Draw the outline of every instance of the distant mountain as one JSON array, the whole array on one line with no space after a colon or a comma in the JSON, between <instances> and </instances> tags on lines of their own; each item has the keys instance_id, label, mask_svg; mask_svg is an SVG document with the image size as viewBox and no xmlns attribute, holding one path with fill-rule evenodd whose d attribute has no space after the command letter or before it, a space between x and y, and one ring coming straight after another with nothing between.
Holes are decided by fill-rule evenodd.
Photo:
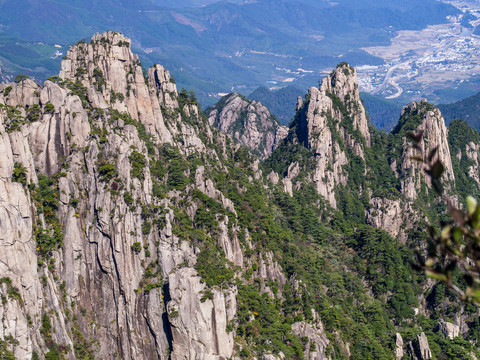
<instances>
[{"instance_id":1,"label":"distant mountain","mask_svg":"<svg viewBox=\"0 0 480 360\"><path fill-rule=\"evenodd\" d=\"M461 119L465 121L472 127L480 131L480 93L477 94L451 104L446 104L438 105L438 107L442 112L446 122L449 123L454 119Z\"/></svg>"},{"instance_id":2,"label":"distant mountain","mask_svg":"<svg viewBox=\"0 0 480 360\"><path fill-rule=\"evenodd\" d=\"M305 92L293 86L289 86L275 91L272 91L263 86L258 88L247 97L250 99L259 101L267 106L270 110L277 118L281 124L288 125L295 113L295 107L298 97L304 95Z\"/></svg>"},{"instance_id":3,"label":"distant mountain","mask_svg":"<svg viewBox=\"0 0 480 360\"><path fill-rule=\"evenodd\" d=\"M205 113L211 126L215 126L251 150L256 155L263 159L269 156L279 144L287 135L288 131L288 127L280 125L276 119L265 105L258 101L252 101L237 93L231 93L221 98L219 102L214 106L206 109Z\"/></svg>"},{"instance_id":4,"label":"distant mountain","mask_svg":"<svg viewBox=\"0 0 480 360\"><path fill-rule=\"evenodd\" d=\"M403 106L391 100L389 100L363 92L361 94L361 98L366 110L366 111L370 118L372 123L379 129L383 129L387 131L392 130L397 123L399 118L402 107Z\"/></svg>"},{"instance_id":5,"label":"distant mountain","mask_svg":"<svg viewBox=\"0 0 480 360\"><path fill-rule=\"evenodd\" d=\"M0 81L12 81L16 74L23 74L38 80L42 80L57 72L63 55L68 50L64 47L57 47L53 44L48 44L23 40L16 37L0 33Z\"/></svg>"},{"instance_id":6,"label":"distant mountain","mask_svg":"<svg viewBox=\"0 0 480 360\"><path fill-rule=\"evenodd\" d=\"M29 40L50 43L68 44L83 38L89 38L93 33L111 30L122 32L132 38L132 45L146 65L159 62L170 68L178 84L195 90L201 102L213 103L216 93L238 91L248 93L270 80L282 84L293 83L296 87L305 88L318 81L325 68L332 68L343 60L355 65L383 63L382 59L368 55L360 48L388 44L397 30L420 29L431 24L444 23L446 16L458 14L459 10L452 6L435 0L405 1L400 4L392 1L378 2L367 0L318 1L313 4L302 0L261 0L236 3L230 1L190 0L182 3L183 8L172 1L148 0L135 1L119 0L76 0L65 2L50 0L39 1L20 0L13 2L0 0L0 23L5 34Z\"/></svg>"}]
</instances>

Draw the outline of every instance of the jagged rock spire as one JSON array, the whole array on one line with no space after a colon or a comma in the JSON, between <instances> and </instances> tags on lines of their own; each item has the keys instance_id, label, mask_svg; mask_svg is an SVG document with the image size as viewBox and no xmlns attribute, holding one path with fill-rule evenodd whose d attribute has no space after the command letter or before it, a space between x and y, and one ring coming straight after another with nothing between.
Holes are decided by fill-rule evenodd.
<instances>
[{"instance_id":1,"label":"jagged rock spire","mask_svg":"<svg viewBox=\"0 0 480 360\"><path fill-rule=\"evenodd\" d=\"M175 83L165 87L165 82L170 80L170 76L163 67L155 67L149 72L154 79L148 87L138 55L134 55L131 50L131 40L119 33L109 31L101 34L95 34L89 43L82 41L71 47L61 65L60 78L74 82L80 82L88 91L88 98L92 103L93 107L105 109L111 107L121 112L128 112L133 119L142 121L149 133L154 134L163 142L172 142L172 134L167 130L161 110L161 104L166 103L170 106L177 105L171 96L176 97L177 93Z\"/></svg>"},{"instance_id":2,"label":"jagged rock spire","mask_svg":"<svg viewBox=\"0 0 480 360\"><path fill-rule=\"evenodd\" d=\"M445 169L442 180L448 190L455 180L450 151L448 143L448 130L440 110L436 108L425 100L418 102L413 102L403 108L401 117L399 123L392 133L396 134L405 135L406 131L411 130L415 132L423 131L424 135L420 145L424 154L428 154L437 147L438 151L433 160L440 159ZM402 179L401 184L401 191L408 199L416 199L421 186L421 180L430 181L425 176L418 162L411 158L418 154L408 142L405 136L402 146L404 150L401 161L400 174Z\"/></svg>"},{"instance_id":3,"label":"jagged rock spire","mask_svg":"<svg viewBox=\"0 0 480 360\"><path fill-rule=\"evenodd\" d=\"M341 63L337 67L331 74L323 79L320 89L321 92L333 94L341 100L352 118L354 128L359 131L365 139L367 146L371 146L371 137L368 126L368 121L365 110L361 101L358 85L357 74L356 69L345 63Z\"/></svg>"},{"instance_id":4,"label":"jagged rock spire","mask_svg":"<svg viewBox=\"0 0 480 360\"><path fill-rule=\"evenodd\" d=\"M326 198L332 206L336 208L335 187L340 184L345 185L347 181L347 176L343 170L343 166L348 164L347 148L351 149L354 154L364 159L365 146L371 146L371 139L365 110L360 99L355 69L343 62L328 76L323 79L320 88L311 87L304 102L299 101L297 107L296 133L299 140L315 153L317 165L313 177L313 181L319 194Z\"/></svg>"}]
</instances>

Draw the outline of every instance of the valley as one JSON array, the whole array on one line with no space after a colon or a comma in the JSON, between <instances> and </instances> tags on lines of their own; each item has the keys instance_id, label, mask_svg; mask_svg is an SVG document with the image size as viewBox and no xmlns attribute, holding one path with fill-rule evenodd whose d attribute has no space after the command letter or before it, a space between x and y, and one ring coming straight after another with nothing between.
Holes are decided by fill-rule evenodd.
<instances>
[{"instance_id":1,"label":"valley","mask_svg":"<svg viewBox=\"0 0 480 360\"><path fill-rule=\"evenodd\" d=\"M344 60L358 65L359 85L362 91L389 99L393 99L401 103L417 100L425 97L435 103L452 102L480 91L480 38L478 29L480 24L480 2L473 1L443 1L463 11L455 16L448 16L444 24L430 25L420 30L399 30L388 45L361 47L365 54L360 53L352 60L352 50L341 53L337 56L337 62ZM321 62L315 62L310 59L287 52L277 53L249 49L235 52L227 57L252 64L275 64L270 67L249 66L263 73L270 73L270 77L263 82L272 92L293 83L298 87L307 86L317 79L329 74L332 66L322 66ZM238 91L244 93L252 87L248 82L232 84L230 91ZM317 47L327 42L325 36L308 34L304 36L315 40ZM222 94L210 92L209 97L219 98Z\"/></svg>"},{"instance_id":2,"label":"valley","mask_svg":"<svg viewBox=\"0 0 480 360\"><path fill-rule=\"evenodd\" d=\"M419 4L413 1L398 2L386 1L381 6L369 0L307 3L302 0L287 0L279 2L270 0L252 1L190 1L180 4L169 1L143 1L134 3L103 1L74 2L70 4L47 0L42 4L19 0L17 7L5 2L0 4L0 33L17 38L19 42L37 41L47 44L61 44L66 46L82 38L88 38L94 33L109 30L125 33L132 39L132 45L146 66L158 61L167 66L180 86L194 90L203 106L213 105L224 94L234 91L247 95L260 86L276 89L291 85L306 89L327 74L339 63L345 61L357 67L370 66L360 72L366 91L378 87L391 67L397 65L396 56L386 54L372 55L373 50L388 46L391 40L404 31L419 32L429 26L434 26L434 34L451 31L448 27L442 30L447 17L456 18L461 13L457 6L432 0L424 0ZM59 61L46 67L42 56L36 56L37 66L23 59L11 61L12 66L1 58L12 53L0 47L0 60L4 76L11 79L14 73L24 73L41 82L58 71ZM406 88L401 69L395 68L379 95L390 96L400 93L390 82L402 88L403 100L410 89ZM423 78L427 92L433 92L429 78ZM452 101L457 99L445 95Z\"/></svg>"},{"instance_id":3,"label":"valley","mask_svg":"<svg viewBox=\"0 0 480 360\"><path fill-rule=\"evenodd\" d=\"M477 34L477 30L480 23L480 3L475 1L465 2L448 2L465 12L461 15L448 17L448 24L432 25L422 30L411 30L399 31L389 46L366 47L362 49L370 54L385 59L385 65L367 65L358 67L359 75L359 83L362 90L373 95L379 95L389 99L398 99L403 102L426 97L435 103L446 102L467 96L465 91L473 93L480 89L480 59L477 55L480 51L480 38Z\"/></svg>"}]
</instances>

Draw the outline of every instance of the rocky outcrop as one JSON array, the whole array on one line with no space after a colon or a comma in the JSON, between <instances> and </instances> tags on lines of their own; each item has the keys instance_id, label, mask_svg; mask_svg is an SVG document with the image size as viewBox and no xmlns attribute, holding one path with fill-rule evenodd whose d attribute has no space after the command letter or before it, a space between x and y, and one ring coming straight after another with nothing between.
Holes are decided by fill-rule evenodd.
<instances>
[{"instance_id":1,"label":"rocky outcrop","mask_svg":"<svg viewBox=\"0 0 480 360\"><path fill-rule=\"evenodd\" d=\"M347 145L354 149L358 156L362 156L363 152L360 146L361 138L364 139L366 146L370 146L371 140L366 113L361 101L359 94L356 70L343 62L331 74L323 79L319 88L311 87L307 97L308 101L296 105L300 108L308 106L305 122L302 127L305 136L304 140L310 149L318 149L326 135L321 131L327 127L331 132L336 130L340 132ZM357 139L345 134L345 126L360 132L361 137ZM332 121L334 124L327 124Z\"/></svg>"},{"instance_id":2,"label":"rocky outcrop","mask_svg":"<svg viewBox=\"0 0 480 360\"><path fill-rule=\"evenodd\" d=\"M247 147L261 158L267 158L278 145L286 136L288 132L288 128L279 124L277 120L263 104L258 101L252 101L237 93L232 93L224 97L213 107L206 110L206 116L208 117L210 125L216 126L222 131L230 135L241 144Z\"/></svg>"},{"instance_id":3,"label":"rocky outcrop","mask_svg":"<svg viewBox=\"0 0 480 360\"><path fill-rule=\"evenodd\" d=\"M422 332L421 334L417 335L417 339L409 343L408 347L410 355L414 360L427 360L432 358L432 354L430 349L429 347L428 340L424 333Z\"/></svg>"},{"instance_id":4,"label":"rocky outcrop","mask_svg":"<svg viewBox=\"0 0 480 360\"><path fill-rule=\"evenodd\" d=\"M469 142L465 147L466 157L474 163L468 167L468 174L480 187L480 174L479 170L480 164L479 160L480 148L480 144L477 144L473 142Z\"/></svg>"},{"instance_id":5,"label":"rocky outcrop","mask_svg":"<svg viewBox=\"0 0 480 360\"><path fill-rule=\"evenodd\" d=\"M277 261L275 261L271 252L260 254L258 261L258 265L256 273L255 272L256 277L265 280L272 280L277 282L281 286L286 284L287 280L280 267Z\"/></svg>"},{"instance_id":6,"label":"rocky outcrop","mask_svg":"<svg viewBox=\"0 0 480 360\"><path fill-rule=\"evenodd\" d=\"M268 354L264 354L261 359L264 360L283 360L285 359L285 355L282 353L281 353L277 356L278 355Z\"/></svg>"},{"instance_id":7,"label":"rocky outcrop","mask_svg":"<svg viewBox=\"0 0 480 360\"><path fill-rule=\"evenodd\" d=\"M395 356L396 360L400 360L403 358L404 354L403 346L404 346L403 338L402 338L401 334L397 333L395 339L395 345L396 347L395 352Z\"/></svg>"},{"instance_id":8,"label":"rocky outcrop","mask_svg":"<svg viewBox=\"0 0 480 360\"><path fill-rule=\"evenodd\" d=\"M478 186L480 186L480 174L479 170L480 162L480 134L476 130L472 128L465 122L456 118L450 123L448 131L450 150L453 157L454 170L457 178L459 190L465 191L467 187L469 188L468 192L473 194Z\"/></svg>"},{"instance_id":9,"label":"rocky outcrop","mask_svg":"<svg viewBox=\"0 0 480 360\"><path fill-rule=\"evenodd\" d=\"M137 55L133 54L130 48L130 40L121 34L113 32L107 32L94 35L89 43L79 42L69 50L61 65L60 78L67 81L67 87L76 93L83 93L83 97L89 101L92 108L104 109L112 108L122 113L128 113L133 120L138 120L158 143L172 143L176 145L187 155L198 151L202 152L207 151L203 142L198 136L199 131L191 124L182 121L182 112L185 117L198 120L202 127L203 131L211 142L212 134L204 119L199 116L199 110L195 99L188 93L178 93L175 83L168 71L160 65L155 65L148 70L148 77L144 76L141 64Z\"/></svg>"},{"instance_id":10,"label":"rocky outcrop","mask_svg":"<svg viewBox=\"0 0 480 360\"><path fill-rule=\"evenodd\" d=\"M400 242L405 243L408 237L409 225L417 223L422 219L417 212L413 209L411 204L403 199L385 198L376 197L370 199L370 207L366 212L366 223L376 228L385 230L393 237L398 239Z\"/></svg>"},{"instance_id":11,"label":"rocky outcrop","mask_svg":"<svg viewBox=\"0 0 480 360\"><path fill-rule=\"evenodd\" d=\"M297 322L292 325L292 329L295 334L300 337L308 339L305 345L305 358L308 360L326 360L330 359L326 354L326 349L330 342L324 333L323 326L321 322L319 322L313 326L305 322Z\"/></svg>"},{"instance_id":12,"label":"rocky outcrop","mask_svg":"<svg viewBox=\"0 0 480 360\"><path fill-rule=\"evenodd\" d=\"M404 107L398 124L390 136L390 149L394 149L390 155L390 166L398 181L397 188L405 198L401 198L395 193L387 197L377 197L370 199L371 206L366 212L366 220L368 224L385 230L402 241L406 240L407 236L406 232L412 225L422 221L421 217L412 204L418 197L421 191L429 192L432 187L430 178L425 174L425 166L416 159L423 154L426 158L435 149L432 164L438 160L443 164L445 169L441 181L447 192L452 193L455 187L455 176L450 151L448 133L444 120L439 110L432 105L423 100L419 102L414 102ZM419 143L420 151L413 147L407 136L407 132L423 134L421 142ZM451 200L455 202L457 197L451 195Z\"/></svg>"},{"instance_id":13,"label":"rocky outcrop","mask_svg":"<svg viewBox=\"0 0 480 360\"><path fill-rule=\"evenodd\" d=\"M203 152L216 159L216 152L208 146L213 137L209 125L201 116L194 99L187 94L178 94L168 72L159 65L152 67L146 82L137 57L130 52L130 40L119 34L109 32L95 35L90 43L82 42L72 47L62 63L61 78L53 78L41 86L28 79L0 86L0 225L0 292L5 299L0 306L4 320L0 332L0 339L16 339L10 349L18 359L31 359L34 353L41 358L49 352L62 351L69 360L79 357L74 348L100 358L147 359L157 358L188 359L225 359L233 356L235 330L226 331L236 313L236 286L214 289L203 298L205 284L194 268L200 250L191 243L180 239L175 227L175 194L160 194L159 182L166 180L150 170L160 156L182 157ZM229 217L224 215L219 222L218 244L232 262L241 266L243 261L236 230L228 226ZM199 189L234 214L234 205L198 170ZM218 135L218 149L222 150L224 137ZM187 166L178 176L187 177L190 170Z\"/></svg>"},{"instance_id":14,"label":"rocky outcrop","mask_svg":"<svg viewBox=\"0 0 480 360\"><path fill-rule=\"evenodd\" d=\"M440 331L447 337L451 339L453 339L458 336L460 335L460 328L459 326L452 323L447 322L443 320L441 321L440 321L438 326L439 330Z\"/></svg>"},{"instance_id":15,"label":"rocky outcrop","mask_svg":"<svg viewBox=\"0 0 480 360\"><path fill-rule=\"evenodd\" d=\"M37 258L35 252L35 242L32 238L33 234L34 215L31 211L32 205L31 198L20 183L11 181L15 163L20 163L29 168L34 168L33 157L25 137L21 134L11 137L5 130L5 115L0 111L0 150L2 154L0 158L0 222L2 230L0 236L0 273L2 278L0 287L0 291L4 300L0 306L0 312L4 320L0 329L0 337L4 339L10 336L18 341L13 352L17 359L31 358L33 350L37 349L43 345L38 336L29 326L28 319L40 323L42 308L46 302L40 283L40 275L37 271ZM34 172L30 172L29 180L35 181ZM59 328L59 333L66 331L66 328Z\"/></svg>"},{"instance_id":16,"label":"rocky outcrop","mask_svg":"<svg viewBox=\"0 0 480 360\"><path fill-rule=\"evenodd\" d=\"M293 196L293 179L294 179L299 175L300 171L300 167L298 163L299 162L292 162L294 163L290 164L283 180L282 180L284 187L284 191L290 195L291 196Z\"/></svg>"},{"instance_id":17,"label":"rocky outcrop","mask_svg":"<svg viewBox=\"0 0 480 360\"><path fill-rule=\"evenodd\" d=\"M151 77L150 84L146 83L138 56L131 52L129 39L118 33L112 32L94 35L90 43L80 42L71 48L62 62L60 74L61 79L79 83L87 89L88 99L92 102L92 107L104 109L111 107L121 112L128 112L133 119L141 121L149 132L158 136L162 142L172 142L172 134L167 130L164 117L161 110L161 105L174 106L175 102L172 98L177 96L175 84L168 84L171 76L160 66L153 67L149 70Z\"/></svg>"},{"instance_id":18,"label":"rocky outcrop","mask_svg":"<svg viewBox=\"0 0 480 360\"><path fill-rule=\"evenodd\" d=\"M177 99L177 90L176 85L170 74L162 65L157 64L148 69L148 84L150 89L156 89L160 104L166 107L171 110L175 110L179 105Z\"/></svg>"},{"instance_id":19,"label":"rocky outcrop","mask_svg":"<svg viewBox=\"0 0 480 360\"><path fill-rule=\"evenodd\" d=\"M442 181L448 189L453 187L455 179L448 142L448 132L443 118L439 110L426 102L426 99L419 102L414 102L403 108L401 118L399 123L392 133L405 135L407 130L418 132L422 131L424 135L420 145L422 152L427 155L434 149L438 149L432 160L434 163L438 158L444 166L445 170L442 177ZM402 155L399 171L402 177L401 182L401 191L407 198L413 200L417 198L421 185L422 181L430 181L425 175L420 164L412 158L419 155L418 150L408 145L406 136L404 138L402 146L405 150Z\"/></svg>"},{"instance_id":20,"label":"rocky outcrop","mask_svg":"<svg viewBox=\"0 0 480 360\"><path fill-rule=\"evenodd\" d=\"M236 310L236 302L235 293L224 294L221 290L214 290L212 299L201 301L207 286L201 282L194 269L183 268L169 276L170 295L171 299L168 303L167 308L171 322L173 342L172 360L208 358L214 360L228 359L232 356L234 343L233 332L226 333L227 323L233 320Z\"/></svg>"},{"instance_id":21,"label":"rocky outcrop","mask_svg":"<svg viewBox=\"0 0 480 360\"><path fill-rule=\"evenodd\" d=\"M372 198L370 201L371 209L367 211L366 218L367 223L375 227L384 229L395 237L399 234L403 224L406 220L404 216L405 215L403 207L404 205L399 199L395 200L384 198Z\"/></svg>"},{"instance_id":22,"label":"rocky outcrop","mask_svg":"<svg viewBox=\"0 0 480 360\"><path fill-rule=\"evenodd\" d=\"M315 153L316 167L312 179L319 194L329 201L330 205L336 208L335 187L341 185L346 185L347 176L342 168L350 162L347 147L351 149L352 153L364 159L364 148L371 145L371 137L368 126L368 122L364 108L360 99L355 69L346 64L340 64L331 74L323 79L320 88L311 87L305 101L299 101L297 105L298 109L295 122L297 136L300 142Z\"/></svg>"}]
</instances>

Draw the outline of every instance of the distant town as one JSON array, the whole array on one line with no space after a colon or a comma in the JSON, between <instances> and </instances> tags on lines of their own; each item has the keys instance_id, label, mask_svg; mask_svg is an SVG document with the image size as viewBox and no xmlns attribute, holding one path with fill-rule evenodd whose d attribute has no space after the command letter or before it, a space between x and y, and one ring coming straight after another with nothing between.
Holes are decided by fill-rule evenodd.
<instances>
[{"instance_id":1,"label":"distant town","mask_svg":"<svg viewBox=\"0 0 480 360\"><path fill-rule=\"evenodd\" d=\"M424 96L428 89L445 87L454 88L466 81L480 75L480 37L477 28L480 24L480 1L445 1L462 10L463 14L448 18L448 23L429 27L421 31L400 31L389 46L363 48L370 54L384 59L387 64L380 66L362 66L357 68L360 88L363 91L390 99L395 99L402 96L413 99Z\"/></svg>"},{"instance_id":2,"label":"distant town","mask_svg":"<svg viewBox=\"0 0 480 360\"><path fill-rule=\"evenodd\" d=\"M367 65L357 66L358 80L361 91L389 99L395 99L402 103L426 97L434 103L465 97L480 90L480 0L451 1L443 0L461 10L462 14L446 18L445 24L429 26L425 29L416 31L415 30L399 31L389 46L380 46L363 48L364 51L385 61L383 65ZM274 61L281 61L276 59L289 58L293 61L289 64L285 62L283 66L274 65L270 80L265 83L273 91L312 75L321 78L331 72L331 68L303 69L292 64L302 60L290 55L261 52L241 51L233 56L240 57L251 55L270 57ZM243 83L232 85L231 91L240 91L246 87ZM210 96L218 98L223 93L211 93ZM436 95L443 92L444 97ZM466 83L470 84L465 91Z\"/></svg>"}]
</instances>

